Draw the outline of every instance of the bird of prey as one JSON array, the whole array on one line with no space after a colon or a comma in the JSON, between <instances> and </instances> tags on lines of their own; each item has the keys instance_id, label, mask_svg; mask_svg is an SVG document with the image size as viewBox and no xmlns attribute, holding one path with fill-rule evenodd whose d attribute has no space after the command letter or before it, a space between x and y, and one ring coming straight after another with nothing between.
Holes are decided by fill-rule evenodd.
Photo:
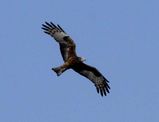
<instances>
[{"instance_id":1,"label":"bird of prey","mask_svg":"<svg viewBox=\"0 0 159 122\"><path fill-rule=\"evenodd\" d=\"M88 65L84 63L85 59L81 57L77 56L76 51L76 46L74 42L69 35L65 32L63 28L58 25L58 24L56 25L51 22L50 23L46 22L44 23L46 24L42 24L42 28L46 34L47 34L54 38L59 44L60 49L62 57L64 61L64 64L60 66L51 69L58 75L56 76L59 76L65 71L69 69L73 69L74 71L87 78L94 83L94 84L96 88L97 92L101 94L101 96L105 95L106 96L109 92L110 86L108 85L109 81L94 67Z\"/></svg>"}]
</instances>

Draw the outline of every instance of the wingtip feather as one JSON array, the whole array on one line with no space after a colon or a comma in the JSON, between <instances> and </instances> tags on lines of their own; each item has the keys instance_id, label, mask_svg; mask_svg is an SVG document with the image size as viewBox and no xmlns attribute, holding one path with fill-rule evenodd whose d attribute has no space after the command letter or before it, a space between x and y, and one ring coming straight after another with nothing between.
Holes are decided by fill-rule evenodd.
<instances>
[{"instance_id":1,"label":"wingtip feather","mask_svg":"<svg viewBox=\"0 0 159 122\"><path fill-rule=\"evenodd\" d=\"M48 34L49 35L51 34L47 31L44 31L44 33Z\"/></svg>"},{"instance_id":2,"label":"wingtip feather","mask_svg":"<svg viewBox=\"0 0 159 122\"><path fill-rule=\"evenodd\" d=\"M45 24L52 28L53 27L50 23L46 22L45 23Z\"/></svg>"},{"instance_id":3,"label":"wingtip feather","mask_svg":"<svg viewBox=\"0 0 159 122\"><path fill-rule=\"evenodd\" d=\"M50 23L54 28L58 28L57 27L54 23L50 22Z\"/></svg>"},{"instance_id":4,"label":"wingtip feather","mask_svg":"<svg viewBox=\"0 0 159 122\"><path fill-rule=\"evenodd\" d=\"M57 24L58 28L63 32L66 33L61 26Z\"/></svg>"}]
</instances>

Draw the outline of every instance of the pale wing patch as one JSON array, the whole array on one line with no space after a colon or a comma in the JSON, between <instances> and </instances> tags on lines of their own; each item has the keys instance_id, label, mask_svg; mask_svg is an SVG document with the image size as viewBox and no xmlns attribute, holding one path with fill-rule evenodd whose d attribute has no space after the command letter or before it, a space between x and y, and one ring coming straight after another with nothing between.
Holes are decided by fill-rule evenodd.
<instances>
[{"instance_id":1,"label":"pale wing patch","mask_svg":"<svg viewBox=\"0 0 159 122\"><path fill-rule=\"evenodd\" d=\"M53 35L54 39L58 42L60 43L64 43L65 41L62 39L66 36L69 36L63 32L56 31Z\"/></svg>"}]
</instances>

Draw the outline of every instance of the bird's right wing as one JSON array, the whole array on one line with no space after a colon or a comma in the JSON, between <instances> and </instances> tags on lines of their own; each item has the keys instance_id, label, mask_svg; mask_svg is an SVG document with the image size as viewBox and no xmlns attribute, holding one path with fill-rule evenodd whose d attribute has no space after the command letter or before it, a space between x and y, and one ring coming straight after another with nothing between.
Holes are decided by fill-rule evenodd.
<instances>
[{"instance_id":1,"label":"bird's right wing","mask_svg":"<svg viewBox=\"0 0 159 122\"><path fill-rule=\"evenodd\" d=\"M50 35L52 37L58 42L60 46L60 50L64 61L66 61L68 58L70 54L69 50L72 45L73 48L75 52L75 45L73 41L69 36L69 34L68 36L64 30L63 28L58 25L57 26L51 22L50 23L46 22L44 23L46 24L42 24L42 28L46 34Z\"/></svg>"}]
</instances>

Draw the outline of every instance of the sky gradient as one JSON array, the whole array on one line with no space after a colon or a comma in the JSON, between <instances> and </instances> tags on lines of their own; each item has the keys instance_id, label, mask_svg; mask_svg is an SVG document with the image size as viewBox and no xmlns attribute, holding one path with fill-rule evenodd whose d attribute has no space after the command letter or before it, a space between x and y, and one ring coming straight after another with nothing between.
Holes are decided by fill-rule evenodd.
<instances>
[{"instance_id":1,"label":"sky gradient","mask_svg":"<svg viewBox=\"0 0 159 122\"><path fill-rule=\"evenodd\" d=\"M131 1L123 0L102 1L96 0L81 0L77 1L71 0L48 0L42 1L22 0L2 0L0 6L0 12L1 16L0 29L0 92L0 122L83 122L159 122L159 36L159 1L155 0L135 0ZM110 95L103 97L96 93L96 89L90 81L71 70L67 71L58 78L51 68L61 65L63 61L60 53L58 44L49 36L43 33L41 26L45 21L51 21L61 26L76 42L78 55L86 58L86 63L93 66L97 67L110 82Z\"/></svg>"}]
</instances>

